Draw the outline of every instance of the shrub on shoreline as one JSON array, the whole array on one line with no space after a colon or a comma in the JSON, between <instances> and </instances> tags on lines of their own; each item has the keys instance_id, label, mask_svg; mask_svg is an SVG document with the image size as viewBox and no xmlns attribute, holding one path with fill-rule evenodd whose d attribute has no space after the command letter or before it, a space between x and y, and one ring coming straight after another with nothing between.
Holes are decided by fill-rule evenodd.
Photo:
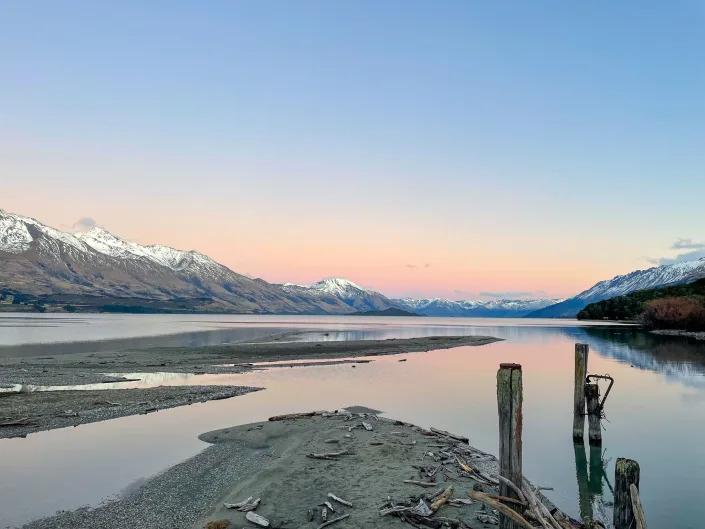
<instances>
[{"instance_id":1,"label":"shrub on shoreline","mask_svg":"<svg viewBox=\"0 0 705 529\"><path fill-rule=\"evenodd\" d=\"M705 297L701 296L691 297L674 297L651 300L645 303L640 319L644 326L650 329L675 329L689 331L705 330Z\"/></svg>"}]
</instances>

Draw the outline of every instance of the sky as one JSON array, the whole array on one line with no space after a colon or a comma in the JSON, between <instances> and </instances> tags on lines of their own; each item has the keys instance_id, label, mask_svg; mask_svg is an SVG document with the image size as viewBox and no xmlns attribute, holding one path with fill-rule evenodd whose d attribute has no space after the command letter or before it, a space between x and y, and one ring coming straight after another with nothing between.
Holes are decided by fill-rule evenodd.
<instances>
[{"instance_id":1,"label":"sky","mask_svg":"<svg viewBox=\"0 0 705 529\"><path fill-rule=\"evenodd\" d=\"M311 283L324 277L341 276L388 294L398 296L468 298L570 296L614 275L705 252L705 3L698 1L499 2L390 0L284 1L29 1L0 3L0 208L32 217L62 230L94 223L126 239L201 251L238 272L277 282Z\"/></svg>"}]
</instances>

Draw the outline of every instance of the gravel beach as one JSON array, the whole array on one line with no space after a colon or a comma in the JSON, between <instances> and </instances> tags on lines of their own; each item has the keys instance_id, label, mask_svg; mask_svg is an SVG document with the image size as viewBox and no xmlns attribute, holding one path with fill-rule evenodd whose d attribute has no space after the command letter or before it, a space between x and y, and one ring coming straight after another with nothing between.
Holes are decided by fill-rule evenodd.
<instances>
[{"instance_id":1,"label":"gravel beach","mask_svg":"<svg viewBox=\"0 0 705 529\"><path fill-rule=\"evenodd\" d=\"M497 487L488 481L498 472L498 460L464 442L406 423L380 417L371 410L362 413L358 407L355 413L339 412L297 419L255 423L205 433L199 438L212 445L200 454L166 471L126 497L95 508L65 512L25 525L27 529L72 529L82 527L124 529L139 527L167 527L171 529L203 529L208 523L226 520L230 528L251 527L244 512L225 507L225 503L239 503L250 497L262 499L255 511L276 527L316 529L321 523L323 503L328 501L335 511L328 510L328 520L347 514L336 526L341 528L380 527L411 527L394 515L380 516L380 510L388 505L417 505L419 500L453 487L451 499L458 500L444 504L434 516L458 526L478 529L495 527L496 513L478 501L468 501L467 492L497 493ZM341 453L321 460L310 455ZM463 471L460 462L472 467L472 472ZM329 492L351 505L346 505L330 497Z\"/></svg>"}]
</instances>

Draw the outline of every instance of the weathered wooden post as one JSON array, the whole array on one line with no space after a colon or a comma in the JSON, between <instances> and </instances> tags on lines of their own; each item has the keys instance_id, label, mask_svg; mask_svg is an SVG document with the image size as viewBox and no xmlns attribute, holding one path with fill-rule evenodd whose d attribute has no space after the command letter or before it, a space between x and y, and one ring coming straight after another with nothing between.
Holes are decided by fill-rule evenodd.
<instances>
[{"instance_id":1,"label":"weathered wooden post","mask_svg":"<svg viewBox=\"0 0 705 529\"><path fill-rule=\"evenodd\" d=\"M585 413L586 406L585 401L585 387L587 372L587 364L589 347L588 344L584 344L576 343L575 348L574 399L574 414L573 439L577 441L582 441L584 433Z\"/></svg>"},{"instance_id":2,"label":"weathered wooden post","mask_svg":"<svg viewBox=\"0 0 705 529\"><path fill-rule=\"evenodd\" d=\"M499 472L501 476L508 479L518 487L522 487L522 404L523 400L522 377L522 369L520 364L502 363L497 374L497 391L499 422ZM506 516L500 513L500 529L517 529L521 526ZM519 499L514 491L504 483L500 483L499 494L510 498ZM509 504L508 506L516 510L521 511L517 505Z\"/></svg>"},{"instance_id":3,"label":"weathered wooden post","mask_svg":"<svg viewBox=\"0 0 705 529\"><path fill-rule=\"evenodd\" d=\"M616 462L615 473L614 508L613 521L614 525L614 529L629 529L631 526L634 529L642 529L637 524L632 502L631 485L634 485L638 491L640 476L640 468L637 462L630 459L618 458Z\"/></svg>"},{"instance_id":4,"label":"weathered wooden post","mask_svg":"<svg viewBox=\"0 0 705 529\"><path fill-rule=\"evenodd\" d=\"M590 445L602 445L601 421L601 411L599 403L599 388L597 383L589 383L585 385L585 395L587 403L587 408L589 431L589 441Z\"/></svg>"}]
</instances>

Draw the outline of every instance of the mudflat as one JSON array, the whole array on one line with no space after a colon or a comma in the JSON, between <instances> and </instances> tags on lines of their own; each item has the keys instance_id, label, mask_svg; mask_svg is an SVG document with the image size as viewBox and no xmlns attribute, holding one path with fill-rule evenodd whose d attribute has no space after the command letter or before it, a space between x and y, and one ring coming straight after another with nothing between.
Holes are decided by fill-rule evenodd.
<instances>
[{"instance_id":1,"label":"mudflat","mask_svg":"<svg viewBox=\"0 0 705 529\"><path fill-rule=\"evenodd\" d=\"M304 359L333 363L348 362L347 358L419 352L465 346L477 346L495 342L497 338L485 336L448 336L405 339L312 342L292 342L296 334L274 335L257 342L224 344L216 346L156 348L95 353L67 353L53 356L12 358L0 358L0 388L12 389L14 385L22 385L22 391L14 393L0 392L0 438L22 436L37 431L76 425L215 399L228 398L258 389L235 386L165 386L153 388L65 391L36 391L48 386L69 386L121 381L140 373L169 372L204 374L238 373L267 368L254 363L277 361L296 361L295 366L306 366Z\"/></svg>"}]
</instances>

